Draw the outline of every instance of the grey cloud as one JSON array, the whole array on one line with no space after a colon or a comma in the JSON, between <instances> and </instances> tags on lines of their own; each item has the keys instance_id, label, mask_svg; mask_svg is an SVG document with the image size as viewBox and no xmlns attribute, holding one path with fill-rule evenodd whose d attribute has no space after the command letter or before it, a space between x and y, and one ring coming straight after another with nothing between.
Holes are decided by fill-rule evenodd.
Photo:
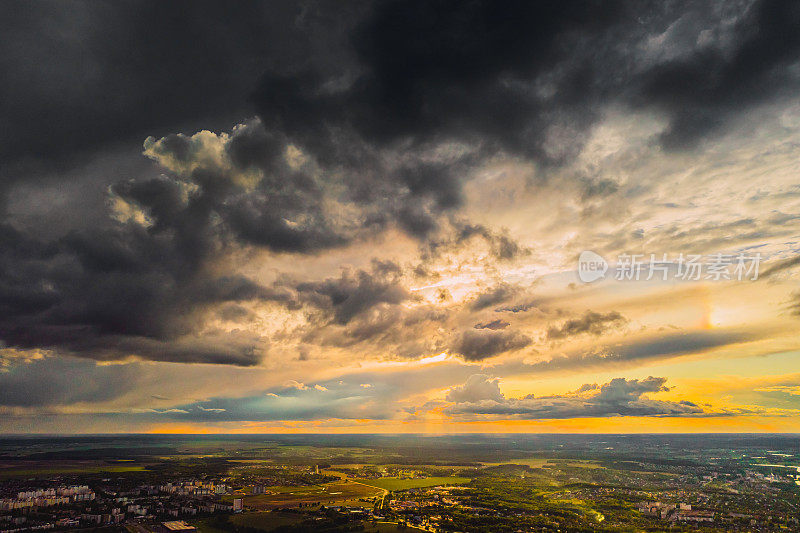
<instances>
[{"instance_id":1,"label":"grey cloud","mask_svg":"<svg viewBox=\"0 0 800 533\"><path fill-rule=\"evenodd\" d=\"M795 36L800 16L792 1L761 0L751 4L619 2L568 1L553 5L512 1L463 4L456 2L393 1L380 3L358 24L351 41L357 67L344 69L350 81L330 91L333 76L307 69L291 74L268 71L254 97L261 116L299 143L333 160L346 160L341 131L381 148L408 141L419 146L445 138L467 143L480 141L488 152L500 150L529 157L545 164L560 163L579 150L588 128L594 124L603 106L613 103L658 110L670 123L660 142L667 148L685 148L716 132L731 117L770 98L790 93L798 84L793 68L800 42ZM553 138L570 140L557 147ZM610 183L598 187L601 193Z\"/></svg>"},{"instance_id":2,"label":"grey cloud","mask_svg":"<svg viewBox=\"0 0 800 533\"><path fill-rule=\"evenodd\" d=\"M759 278L767 278L784 271L789 270L800 264L800 256L796 256L775 263L770 265L760 273Z\"/></svg>"},{"instance_id":3,"label":"grey cloud","mask_svg":"<svg viewBox=\"0 0 800 533\"><path fill-rule=\"evenodd\" d=\"M547 335L548 339L561 339L587 333L597 336L601 335L607 331L625 324L629 321L618 312L614 311L605 314L592 311L587 311L582 317L568 320L559 327L555 326L548 328Z\"/></svg>"},{"instance_id":4,"label":"grey cloud","mask_svg":"<svg viewBox=\"0 0 800 533\"><path fill-rule=\"evenodd\" d=\"M444 232L444 237L432 237L425 244L425 257L429 259L437 257L443 253L455 251L478 239L482 240L487 247L490 254L496 259L502 261L521 257L529 254L530 250L522 246L507 234L506 230L495 231L483 225L454 220Z\"/></svg>"},{"instance_id":5,"label":"grey cloud","mask_svg":"<svg viewBox=\"0 0 800 533\"><path fill-rule=\"evenodd\" d=\"M140 382L140 370L131 365L116 365L102 366L90 361L61 357L44 357L30 360L11 360L0 372L0 406L15 407L45 407L84 402L100 402L115 399L137 388Z\"/></svg>"},{"instance_id":6,"label":"grey cloud","mask_svg":"<svg viewBox=\"0 0 800 533\"><path fill-rule=\"evenodd\" d=\"M501 319L496 319L489 322L483 322L479 323L474 326L475 329L489 329L493 330L504 329L510 325L509 323Z\"/></svg>"},{"instance_id":7,"label":"grey cloud","mask_svg":"<svg viewBox=\"0 0 800 533\"><path fill-rule=\"evenodd\" d=\"M3 276L2 304L12 311L0 317L0 336L8 345L23 348L47 347L96 359L124 358L133 355L159 360L178 361L183 357L192 362L210 362L252 365L260 359L255 345L245 346L232 337L230 343L205 343L182 339L195 333L201 319L209 308L221 303L263 298L265 292L249 280L234 277L212 278L197 270L197 264L181 252L181 238L177 233L166 239L153 237L140 228L127 225L108 231L74 233L54 244L40 244L50 255L45 262L38 251L30 250L25 256L5 257L0 266ZM194 248L187 255L207 253Z\"/></svg>"},{"instance_id":8,"label":"grey cloud","mask_svg":"<svg viewBox=\"0 0 800 533\"><path fill-rule=\"evenodd\" d=\"M292 288L296 291L298 301L329 313L336 324L345 325L358 315L380 304L396 305L410 298L410 294L396 278L382 276L380 270L372 274L363 270L353 271L344 270L339 278L331 278L317 282L302 282L294 284ZM278 281L277 286L286 286L292 283L287 280Z\"/></svg>"},{"instance_id":9,"label":"grey cloud","mask_svg":"<svg viewBox=\"0 0 800 533\"><path fill-rule=\"evenodd\" d=\"M647 361L682 356L717 348L755 340L761 337L756 333L739 330L718 330L716 331L699 331L670 333L656 338L630 340L622 344L604 346L592 351L553 356L549 359L533 363L511 363L494 367L493 372L500 372L503 367L509 371L538 373L543 372L555 372L567 370L633 366Z\"/></svg>"},{"instance_id":10,"label":"grey cloud","mask_svg":"<svg viewBox=\"0 0 800 533\"><path fill-rule=\"evenodd\" d=\"M356 3L347 8L322 1L310 7L292 4L269 6L249 1L227 6L210 1L181 1L169 5L158 2L125 2L110 6L83 1L69 7L57 1L44 0L0 8L3 34L7 36L0 45L0 58L7 74L0 85L0 115L6 125L0 138L0 156L7 164L1 173L5 182L31 178L20 170L36 172L43 167L62 169L98 150L124 142L138 143L148 134L161 134L181 129L222 128L252 112L247 98L264 69L283 69L299 62L324 65L343 60L344 33L353 23Z\"/></svg>"},{"instance_id":11,"label":"grey cloud","mask_svg":"<svg viewBox=\"0 0 800 533\"><path fill-rule=\"evenodd\" d=\"M262 117L271 117L297 141L327 154L335 153L339 147L324 125L334 124L376 144L387 145L402 138L425 144L439 137L471 142L478 140L505 147L511 151L533 153L542 158L552 158L547 149L545 132L554 122L579 127L593 112L574 92L591 75L579 67L561 72L553 68L562 57L563 46L570 36L595 37L618 22L621 10L617 2L601 6L588 2L568 2L553 6L530 5L520 2L460 4L456 2L387 2L377 5L354 33L353 43L362 74L343 91L332 93L319 90L327 80L310 71L293 77L266 74L256 98ZM534 91L526 90L537 75L549 75L558 88L550 98L538 98ZM299 120L305 117L316 117L318 121Z\"/></svg>"},{"instance_id":12,"label":"grey cloud","mask_svg":"<svg viewBox=\"0 0 800 533\"><path fill-rule=\"evenodd\" d=\"M451 347L453 352L462 355L466 361L478 361L510 351L517 350L528 346L531 342L530 338L518 332L504 330L472 329L464 332L460 335Z\"/></svg>"},{"instance_id":13,"label":"grey cloud","mask_svg":"<svg viewBox=\"0 0 800 533\"><path fill-rule=\"evenodd\" d=\"M201 133L190 138L181 134L145 141L146 154L171 170L171 177L147 182L134 181L116 186L114 192L140 206L154 221L153 231L181 231L194 235L202 235L202 231L229 232L229 238L277 252L309 252L348 244L365 223L363 219L343 220L325 212L323 205L327 194L326 185L313 177L309 168L292 168L283 156L287 145L285 139L270 136L260 121L254 120L237 127L229 138L210 141L220 143L224 154L232 163L231 167L217 161ZM255 185L242 184L243 180L255 180ZM186 183L192 187L184 200ZM209 226L216 217L222 224Z\"/></svg>"},{"instance_id":14,"label":"grey cloud","mask_svg":"<svg viewBox=\"0 0 800 533\"><path fill-rule=\"evenodd\" d=\"M133 220L92 217L59 229L43 219L22 224L0 207L0 340L19 348L47 347L101 360L128 357L253 365L263 353L253 339L233 338L229 349L215 339L207 351L197 336L212 308L249 298L309 306L331 316L334 324L345 325L372 310L405 301L403 289L357 275L299 286L262 288L221 278L214 269L240 248L257 248L277 254L312 254L347 245L396 226L432 249L483 239L497 259L515 258L526 251L504 232L459 219L464 181L483 163L497 156L517 157L546 170L578 154L589 130L608 105L658 111L670 123L660 142L668 149L689 148L753 106L796 92L800 13L794 1L756 0L745 10L720 4L568 1L559 3L418 1L404 0L346 6L323 2L272 7L250 2L224 7L207 2L64 5L46 1L1 8L5 35L0 54L6 73L0 86L0 115L7 126L0 138L0 155L9 162L0 173L0 203L12 187L41 182L45 170L64 180L77 162L149 135L146 152L159 166L127 180L112 172L108 201L126 204ZM462 340L463 356L479 358L523 345L524 338L496 334ZM473 299L472 310L497 307L522 312L527 304L505 305L515 294L510 286L498 286ZM211 128L222 131L253 112L261 117L218 137L220 154L204 152L203 138L173 133ZM609 192L614 183L588 179L581 192L587 199ZM285 156L290 146L301 149L304 162L293 164ZM77 198L70 211L81 213L85 199Z\"/></svg>"},{"instance_id":15,"label":"grey cloud","mask_svg":"<svg viewBox=\"0 0 800 533\"><path fill-rule=\"evenodd\" d=\"M641 380L635 379L616 378L604 384L598 389L596 385L584 385L576 392L564 395L536 397L532 395L517 399L509 398L495 394L468 394L461 392L475 389L479 386L488 389L490 384L496 385L496 381L487 381L483 375L476 379L462 386L450 390L458 393L448 395L447 400L456 403L446 408L446 412L455 415L492 415L528 419L562 419L586 417L633 416L701 416L709 414L691 402L662 401L649 399L646 394L670 390L665 386L666 378L660 377L649 377Z\"/></svg>"},{"instance_id":16,"label":"grey cloud","mask_svg":"<svg viewBox=\"0 0 800 533\"><path fill-rule=\"evenodd\" d=\"M519 292L519 288L507 283L501 283L478 294L471 301L469 305L470 309L474 311L478 311L504 302L512 298Z\"/></svg>"},{"instance_id":17,"label":"grey cloud","mask_svg":"<svg viewBox=\"0 0 800 533\"><path fill-rule=\"evenodd\" d=\"M541 304L537 301L531 301L518 304L500 307L494 310L500 312L510 312L515 313L526 312L532 309L537 309Z\"/></svg>"},{"instance_id":18,"label":"grey cloud","mask_svg":"<svg viewBox=\"0 0 800 533\"><path fill-rule=\"evenodd\" d=\"M670 126L661 139L665 147L676 148L690 146L698 140L722 126L728 118L751 106L796 88L798 79L790 67L797 63L800 41L797 30L800 25L800 10L795 2L765 0L751 4L733 28L735 36L729 43L718 43L697 49L681 57L668 60L655 65L642 75L642 90L637 100L642 104L666 110L670 118Z\"/></svg>"},{"instance_id":19,"label":"grey cloud","mask_svg":"<svg viewBox=\"0 0 800 533\"><path fill-rule=\"evenodd\" d=\"M303 387L288 387L273 389L262 394L240 397L218 397L199 402L177 406L170 414L170 418L178 420L189 420L199 422L303 420L344 419L370 419L381 420L395 417L399 410L384 400L389 396L394 396L393 392L380 391L351 383L325 382L318 388L307 385Z\"/></svg>"}]
</instances>

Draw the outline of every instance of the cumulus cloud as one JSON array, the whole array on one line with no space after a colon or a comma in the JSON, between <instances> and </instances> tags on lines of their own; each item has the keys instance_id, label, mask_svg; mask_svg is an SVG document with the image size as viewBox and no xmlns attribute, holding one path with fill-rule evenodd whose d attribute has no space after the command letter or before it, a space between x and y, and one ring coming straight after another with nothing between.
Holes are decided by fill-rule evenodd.
<instances>
[{"instance_id":1,"label":"cumulus cloud","mask_svg":"<svg viewBox=\"0 0 800 533\"><path fill-rule=\"evenodd\" d=\"M570 394L537 397L530 395L519 399L507 398L500 394L496 380L490 380L485 376L471 376L465 385L452 388L445 399L455 404L446 408L446 412L455 415L473 415L477 414L529 419L560 419L584 417L625 416L695 416L708 414L701 407L690 401L667 401L650 399L647 394L668 391L665 377L651 377L643 379L616 378L598 388L596 385L585 385Z\"/></svg>"},{"instance_id":2,"label":"cumulus cloud","mask_svg":"<svg viewBox=\"0 0 800 533\"><path fill-rule=\"evenodd\" d=\"M446 395L446 400L451 402L462 403L473 403L485 400L490 400L500 402L504 401L505 399L499 388L499 379L481 374L476 374L469 377L464 384L451 388Z\"/></svg>"},{"instance_id":3,"label":"cumulus cloud","mask_svg":"<svg viewBox=\"0 0 800 533\"><path fill-rule=\"evenodd\" d=\"M192 354L183 347L200 333L211 311L218 307L223 317L248 316L244 309L229 304L248 300L277 302L291 308L306 306L330 314L334 324L345 325L364 312L382 305L395 306L410 297L397 280L402 269L388 261L377 261L372 271L345 271L340 278L321 281L293 281L285 274L269 289L236 274L214 277L219 268L235 250L253 248L278 253L312 254L349 244L387 228L394 220L414 237L425 238L428 232L409 231L396 216L406 201L410 207L425 205L435 227L437 214L456 207L459 198L454 186L428 183L438 163L407 161L381 162L380 168L365 167L370 180L382 179L386 195L364 195L360 183L334 170L320 168L308 159L299 162L284 134L266 130L262 121L254 120L221 135L203 131L190 136L179 134L146 139L144 153L165 170L160 176L120 181L109 188L112 215L106 226L74 231L54 242L33 238L11 227L2 243L4 259L0 266L7 279L0 289L0 303L9 311L0 322L0 338L10 345L25 348L49 347L100 360L136 356L156 360L257 365L264 353L264 341L246 345L233 338L229 348L209 352L205 346ZM505 235L495 235L483 226L461 231L483 235L499 258L517 254L517 246ZM370 336L368 325L362 325L355 336Z\"/></svg>"}]
</instances>

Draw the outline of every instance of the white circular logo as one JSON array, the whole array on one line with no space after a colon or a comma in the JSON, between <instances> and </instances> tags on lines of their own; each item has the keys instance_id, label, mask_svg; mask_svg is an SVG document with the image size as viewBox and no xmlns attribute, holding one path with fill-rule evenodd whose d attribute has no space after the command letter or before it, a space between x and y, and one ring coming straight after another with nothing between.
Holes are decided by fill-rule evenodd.
<instances>
[{"instance_id":1,"label":"white circular logo","mask_svg":"<svg viewBox=\"0 0 800 533\"><path fill-rule=\"evenodd\" d=\"M578 276L581 281L585 283L590 283L598 280L604 278L609 266L607 262L603 257L596 253L591 251L582 251L578 260Z\"/></svg>"}]
</instances>

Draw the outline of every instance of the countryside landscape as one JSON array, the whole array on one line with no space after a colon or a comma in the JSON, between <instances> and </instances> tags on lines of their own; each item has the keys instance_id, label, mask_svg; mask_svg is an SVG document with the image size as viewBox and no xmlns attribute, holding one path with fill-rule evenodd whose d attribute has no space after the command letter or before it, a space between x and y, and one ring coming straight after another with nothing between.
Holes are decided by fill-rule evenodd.
<instances>
[{"instance_id":1,"label":"countryside landscape","mask_svg":"<svg viewBox=\"0 0 800 533\"><path fill-rule=\"evenodd\" d=\"M0 533L515 533L800 532L800 0L0 0Z\"/></svg>"},{"instance_id":2,"label":"countryside landscape","mask_svg":"<svg viewBox=\"0 0 800 533\"><path fill-rule=\"evenodd\" d=\"M371 532L418 531L442 532L591 531L781 531L800 529L800 438L787 435L625 435L312 436L139 436L4 438L0 458L0 524L6 531L74 528L95 531L161 532L175 530L205 533L238 532L366 531ZM78 496L63 502L56 499L71 486ZM55 496L37 495L37 491L55 491Z\"/></svg>"}]
</instances>

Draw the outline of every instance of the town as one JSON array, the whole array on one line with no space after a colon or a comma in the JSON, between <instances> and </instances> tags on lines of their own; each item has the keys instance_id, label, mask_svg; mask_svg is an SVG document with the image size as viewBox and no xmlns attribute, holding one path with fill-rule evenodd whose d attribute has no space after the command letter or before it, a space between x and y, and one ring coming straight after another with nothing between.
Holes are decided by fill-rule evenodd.
<instances>
[{"instance_id":1,"label":"town","mask_svg":"<svg viewBox=\"0 0 800 533\"><path fill-rule=\"evenodd\" d=\"M704 443L689 437L580 436L518 439L481 437L466 445L449 438L419 438L417 447L408 447L410 437L393 439L364 437L313 444L313 436L292 438L266 436L239 440L184 437L155 441L145 438L127 444L120 436L108 447L109 442L42 441L31 447L6 439L0 466L0 529L3 533L73 529L138 533L188 531L215 533L222 531L395 531L413 529L435 532L478 531L709 531L777 531L800 529L800 468L797 464L798 439L786 437L778 442L741 438L724 451L716 438ZM73 460L75 445L96 446L97 460ZM449 452L446 460L436 451L443 447Z\"/></svg>"}]
</instances>

